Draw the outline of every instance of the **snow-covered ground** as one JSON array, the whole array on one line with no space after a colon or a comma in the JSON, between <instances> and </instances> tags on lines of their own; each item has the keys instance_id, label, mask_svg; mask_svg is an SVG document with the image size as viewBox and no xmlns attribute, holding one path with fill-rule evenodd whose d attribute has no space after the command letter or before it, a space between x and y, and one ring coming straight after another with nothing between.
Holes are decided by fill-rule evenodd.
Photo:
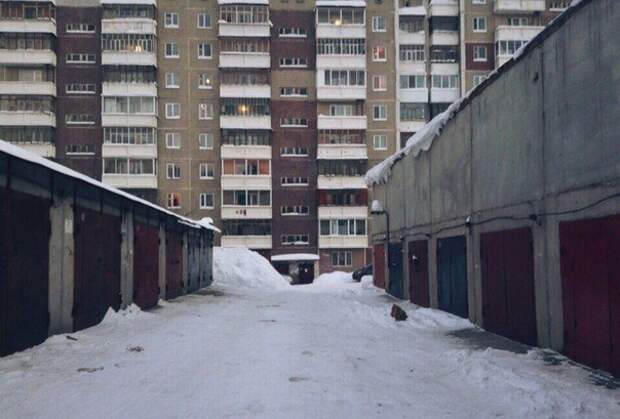
<instances>
[{"instance_id":1,"label":"snow-covered ground","mask_svg":"<svg viewBox=\"0 0 620 419\"><path fill-rule=\"evenodd\" d=\"M471 326L468 322L438 311L402 304L410 316L406 322L395 323L389 315L392 302L365 277L361 283L352 282L346 273L321 276L314 285L293 287L253 253L239 250L216 250L215 285L199 294L184 296L147 313L133 307L120 313L109 313L102 324L78 333L56 336L36 348L0 359L0 418L336 418L403 417L426 418L511 418L620 417L620 392L591 385L586 371L569 365L551 366L545 364L536 350L524 356L497 350L476 350L446 333Z\"/></svg>"}]
</instances>

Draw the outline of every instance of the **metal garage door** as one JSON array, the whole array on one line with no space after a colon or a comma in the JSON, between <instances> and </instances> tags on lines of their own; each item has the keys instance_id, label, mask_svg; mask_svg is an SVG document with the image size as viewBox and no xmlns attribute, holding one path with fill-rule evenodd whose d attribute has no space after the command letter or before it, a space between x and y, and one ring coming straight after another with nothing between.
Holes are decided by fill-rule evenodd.
<instances>
[{"instance_id":1,"label":"metal garage door","mask_svg":"<svg viewBox=\"0 0 620 419\"><path fill-rule=\"evenodd\" d=\"M183 258L183 239L182 232L173 230L168 230L166 234L166 299L173 299L183 294L183 266L182 262Z\"/></svg>"},{"instance_id":2,"label":"metal garage door","mask_svg":"<svg viewBox=\"0 0 620 419\"><path fill-rule=\"evenodd\" d=\"M73 313L74 329L79 330L96 325L101 321L110 307L117 311L120 307L121 299L120 287L121 265L121 222L120 217L106 214L88 209L77 207L75 211L75 227L74 231L75 245L74 302Z\"/></svg>"},{"instance_id":3,"label":"metal garage door","mask_svg":"<svg viewBox=\"0 0 620 419\"><path fill-rule=\"evenodd\" d=\"M404 298L404 286L403 263L402 243L389 243L389 268L388 272L389 276L389 294L400 299Z\"/></svg>"},{"instance_id":4,"label":"metal garage door","mask_svg":"<svg viewBox=\"0 0 620 419\"><path fill-rule=\"evenodd\" d=\"M423 307L430 307L429 296L429 283L428 272L429 268L428 261L428 244L426 240L414 241L409 243L408 259L409 267L409 281L410 299L413 303Z\"/></svg>"},{"instance_id":5,"label":"metal garage door","mask_svg":"<svg viewBox=\"0 0 620 419\"><path fill-rule=\"evenodd\" d=\"M439 239L437 243L437 267L438 287L439 307L440 309L468 319L468 301L467 278L466 243L465 235L454 237Z\"/></svg>"},{"instance_id":6,"label":"metal garage door","mask_svg":"<svg viewBox=\"0 0 620 419\"><path fill-rule=\"evenodd\" d=\"M199 289L200 275L200 240L199 236L196 232L190 231L188 234L188 269L189 273L188 282L188 292L194 292Z\"/></svg>"},{"instance_id":7,"label":"metal garage door","mask_svg":"<svg viewBox=\"0 0 620 419\"><path fill-rule=\"evenodd\" d=\"M537 338L532 235L530 228L522 228L482 234L480 248L482 281L483 325L487 330L530 345L536 345Z\"/></svg>"},{"instance_id":8,"label":"metal garage door","mask_svg":"<svg viewBox=\"0 0 620 419\"><path fill-rule=\"evenodd\" d=\"M375 244L373 248L373 281L375 286L382 289L385 289L385 249L384 244Z\"/></svg>"},{"instance_id":9,"label":"metal garage door","mask_svg":"<svg viewBox=\"0 0 620 419\"><path fill-rule=\"evenodd\" d=\"M47 338L49 321L48 304L49 276L49 248L50 222L49 213L51 202L46 199L2 188L0 195L0 207L2 207L0 221L5 224L0 230L0 240L2 259L0 266L0 356L22 350L41 343ZM22 239L26 236L37 240Z\"/></svg>"},{"instance_id":10,"label":"metal garage door","mask_svg":"<svg viewBox=\"0 0 620 419\"><path fill-rule=\"evenodd\" d=\"M158 300L159 294L159 231L158 227L148 225L138 222L134 222L134 302L143 309L156 305Z\"/></svg>"},{"instance_id":11,"label":"metal garage door","mask_svg":"<svg viewBox=\"0 0 620 419\"><path fill-rule=\"evenodd\" d=\"M562 293L564 316L564 351L566 355L582 363L620 375L620 215L603 218L560 223Z\"/></svg>"}]
</instances>

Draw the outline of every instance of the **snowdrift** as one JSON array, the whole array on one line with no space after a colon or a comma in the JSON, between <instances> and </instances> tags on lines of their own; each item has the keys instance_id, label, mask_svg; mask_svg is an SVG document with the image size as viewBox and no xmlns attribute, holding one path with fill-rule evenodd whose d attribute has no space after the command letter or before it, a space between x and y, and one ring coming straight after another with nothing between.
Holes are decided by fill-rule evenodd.
<instances>
[{"instance_id":1,"label":"snowdrift","mask_svg":"<svg viewBox=\"0 0 620 419\"><path fill-rule=\"evenodd\" d=\"M229 286L237 288L239 287L272 289L285 288L290 286L280 273L275 270L269 261L256 252L243 248L228 248L214 247L214 254L213 275L215 283Z\"/></svg>"}]
</instances>

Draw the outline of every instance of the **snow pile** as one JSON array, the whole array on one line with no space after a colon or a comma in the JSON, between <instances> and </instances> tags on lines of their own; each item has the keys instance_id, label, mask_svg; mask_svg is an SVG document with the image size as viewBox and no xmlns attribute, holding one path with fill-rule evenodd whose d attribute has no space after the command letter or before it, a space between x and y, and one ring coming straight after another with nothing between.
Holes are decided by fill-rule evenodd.
<instances>
[{"instance_id":1,"label":"snow pile","mask_svg":"<svg viewBox=\"0 0 620 419\"><path fill-rule=\"evenodd\" d=\"M358 284L352 279L352 275L353 274L339 271L334 271L336 272L326 273L319 276L313 281L313 284L323 287L339 287L343 285L354 284Z\"/></svg>"},{"instance_id":2,"label":"snow pile","mask_svg":"<svg viewBox=\"0 0 620 419\"><path fill-rule=\"evenodd\" d=\"M408 322L415 327L419 329L423 329L446 332L476 327L468 320L443 311L429 308L418 308L414 310L406 310L409 317Z\"/></svg>"},{"instance_id":3,"label":"snow pile","mask_svg":"<svg viewBox=\"0 0 620 419\"><path fill-rule=\"evenodd\" d=\"M273 267L270 262L259 254L246 248L227 248L215 247L214 252L213 273L214 281L220 284L235 287L274 289L288 287L286 280Z\"/></svg>"},{"instance_id":4,"label":"snow pile","mask_svg":"<svg viewBox=\"0 0 620 419\"><path fill-rule=\"evenodd\" d=\"M140 307L135 304L131 304L123 310L115 311L111 308L108 309L104 318L100 324L105 325L115 325L119 324L142 317L148 316L148 313L143 312Z\"/></svg>"}]
</instances>

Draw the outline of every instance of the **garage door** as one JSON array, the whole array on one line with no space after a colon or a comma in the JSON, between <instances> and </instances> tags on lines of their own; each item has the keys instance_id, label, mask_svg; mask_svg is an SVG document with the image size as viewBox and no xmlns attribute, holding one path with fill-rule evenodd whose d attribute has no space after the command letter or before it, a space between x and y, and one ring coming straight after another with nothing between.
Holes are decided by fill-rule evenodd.
<instances>
[{"instance_id":1,"label":"garage door","mask_svg":"<svg viewBox=\"0 0 620 419\"><path fill-rule=\"evenodd\" d=\"M532 234L530 228L521 228L481 234L480 256L481 260L483 319L483 326L490 331L520 342L533 345L537 343L533 253L532 240Z\"/></svg>"},{"instance_id":2,"label":"garage door","mask_svg":"<svg viewBox=\"0 0 620 419\"><path fill-rule=\"evenodd\" d=\"M403 260L402 243L389 243L389 268L388 272L389 276L389 294L400 299L404 298L404 288L403 265Z\"/></svg>"},{"instance_id":3,"label":"garage door","mask_svg":"<svg viewBox=\"0 0 620 419\"><path fill-rule=\"evenodd\" d=\"M375 286L382 289L385 289L385 249L384 244L375 244L373 248L373 281Z\"/></svg>"},{"instance_id":4,"label":"garage door","mask_svg":"<svg viewBox=\"0 0 620 419\"><path fill-rule=\"evenodd\" d=\"M464 318L468 317L467 267L466 254L466 240L464 236L458 236L438 240L437 245L437 265L438 287L439 309L446 311Z\"/></svg>"},{"instance_id":5,"label":"garage door","mask_svg":"<svg viewBox=\"0 0 620 419\"><path fill-rule=\"evenodd\" d=\"M158 300L159 294L159 231L158 227L148 225L138 222L134 222L134 302L143 309L156 305Z\"/></svg>"},{"instance_id":6,"label":"garage door","mask_svg":"<svg viewBox=\"0 0 620 419\"><path fill-rule=\"evenodd\" d=\"M75 331L96 325L101 321L110 307L117 311L120 307L121 299L120 289L121 263L121 222L120 217L106 214L88 209L77 207L75 211L75 227L74 231L75 243L74 303L73 316Z\"/></svg>"},{"instance_id":7,"label":"garage door","mask_svg":"<svg viewBox=\"0 0 620 419\"><path fill-rule=\"evenodd\" d=\"M183 268L182 264L183 254L183 237L181 231L168 230L166 238L166 299L173 299L183 294Z\"/></svg>"},{"instance_id":8,"label":"garage door","mask_svg":"<svg viewBox=\"0 0 620 419\"><path fill-rule=\"evenodd\" d=\"M589 366L620 374L620 216L560 223L562 293L564 316L564 351L566 355Z\"/></svg>"},{"instance_id":9,"label":"garage door","mask_svg":"<svg viewBox=\"0 0 620 419\"><path fill-rule=\"evenodd\" d=\"M428 260L428 245L426 240L419 241L414 241L409 243L408 259L409 267L409 283L410 299L413 303L423 307L430 307L429 297Z\"/></svg>"},{"instance_id":10,"label":"garage door","mask_svg":"<svg viewBox=\"0 0 620 419\"><path fill-rule=\"evenodd\" d=\"M16 352L41 343L48 337L49 246L50 224L49 212L51 204L49 200L18 192L9 191L2 187L0 191L0 223L5 223L0 230L0 242L2 256L0 264L0 356Z\"/></svg>"}]
</instances>

